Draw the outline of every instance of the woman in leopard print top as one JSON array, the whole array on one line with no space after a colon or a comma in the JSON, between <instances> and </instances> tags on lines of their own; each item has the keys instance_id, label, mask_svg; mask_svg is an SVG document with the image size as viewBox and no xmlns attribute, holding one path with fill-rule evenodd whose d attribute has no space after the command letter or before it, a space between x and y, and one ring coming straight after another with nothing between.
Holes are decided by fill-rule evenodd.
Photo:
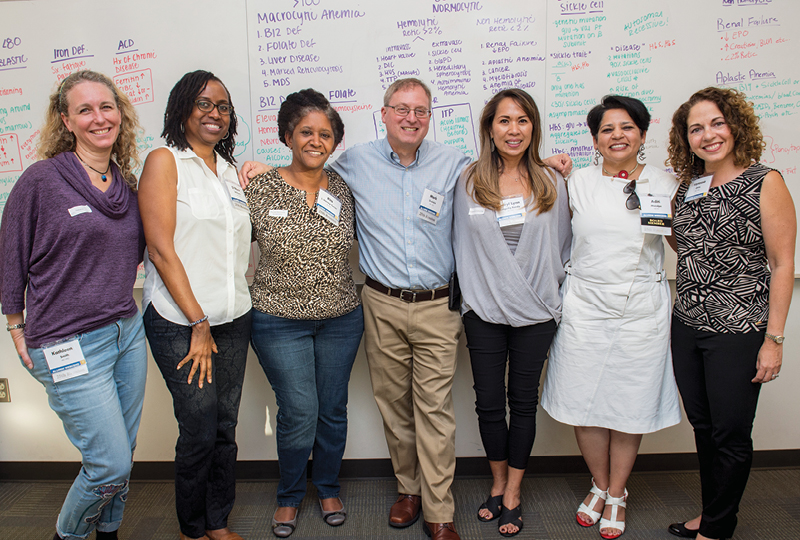
<instances>
[{"instance_id":1,"label":"woman in leopard print top","mask_svg":"<svg viewBox=\"0 0 800 540\"><path fill-rule=\"evenodd\" d=\"M351 192L339 175L322 168L343 137L344 128L340 117L323 95L310 88L287 96L278 114L279 139L292 150L293 160L289 166L273 170L252 179L245 192L251 212L251 220L261 255L251 292L253 303L252 345L277 397L277 446L281 478L277 491L278 507L273 517L273 533L281 538L291 535L296 525L298 508L306 492L306 464L313 449L314 459L313 480L318 492L323 519L331 526L341 525L347 516L339 496L338 475L347 437L347 396L350 373L363 331L362 309L355 289L348 257L354 238L354 204Z\"/></svg>"}]
</instances>

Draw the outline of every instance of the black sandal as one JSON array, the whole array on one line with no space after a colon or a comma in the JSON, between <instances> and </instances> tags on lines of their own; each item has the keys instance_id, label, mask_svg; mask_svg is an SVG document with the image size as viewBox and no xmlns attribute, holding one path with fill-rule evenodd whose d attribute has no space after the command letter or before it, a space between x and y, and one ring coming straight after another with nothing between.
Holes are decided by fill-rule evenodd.
<instances>
[{"instance_id":1,"label":"black sandal","mask_svg":"<svg viewBox=\"0 0 800 540\"><path fill-rule=\"evenodd\" d=\"M489 522L500 517L503 509L502 503L503 495L498 495L496 496L490 496L479 508L477 516L478 520L482 522ZM485 518L480 515L480 510L484 509L488 510L492 514L492 518Z\"/></svg>"},{"instance_id":2,"label":"black sandal","mask_svg":"<svg viewBox=\"0 0 800 540\"><path fill-rule=\"evenodd\" d=\"M502 508L500 515L500 519L498 523L498 528L504 525L513 525L517 527L517 531L512 533L497 531L504 537L512 537L518 534L522 530L523 526L521 509L521 505L519 505L513 509Z\"/></svg>"}]
</instances>

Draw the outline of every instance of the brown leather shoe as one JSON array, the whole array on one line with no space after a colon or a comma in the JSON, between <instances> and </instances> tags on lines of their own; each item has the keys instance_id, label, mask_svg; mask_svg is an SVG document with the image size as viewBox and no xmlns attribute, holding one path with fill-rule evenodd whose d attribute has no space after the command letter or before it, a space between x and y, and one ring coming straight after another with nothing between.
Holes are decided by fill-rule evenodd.
<instances>
[{"instance_id":1,"label":"brown leather shoe","mask_svg":"<svg viewBox=\"0 0 800 540\"><path fill-rule=\"evenodd\" d=\"M425 521L423 525L423 530L427 536L428 536L433 540L460 540L460 537L456 531L453 522L447 523L430 523Z\"/></svg>"},{"instance_id":2,"label":"brown leather shoe","mask_svg":"<svg viewBox=\"0 0 800 540\"><path fill-rule=\"evenodd\" d=\"M413 524L418 520L420 513L421 500L420 496L414 495L400 494L397 500L391 507L389 521L389 525L396 528L404 528Z\"/></svg>"}]
</instances>

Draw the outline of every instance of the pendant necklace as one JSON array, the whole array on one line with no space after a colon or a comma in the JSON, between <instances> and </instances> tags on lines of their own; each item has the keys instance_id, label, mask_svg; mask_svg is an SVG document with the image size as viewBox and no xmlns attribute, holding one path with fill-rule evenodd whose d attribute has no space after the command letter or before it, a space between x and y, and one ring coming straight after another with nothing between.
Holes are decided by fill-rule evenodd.
<instances>
[{"instance_id":1,"label":"pendant necklace","mask_svg":"<svg viewBox=\"0 0 800 540\"><path fill-rule=\"evenodd\" d=\"M101 175L101 180L106 183L107 179L107 173L109 172L110 168L111 161L109 160L108 166L104 172L99 171L84 161L75 150L75 154L81 162L88 167L93 171Z\"/></svg>"},{"instance_id":2,"label":"pendant necklace","mask_svg":"<svg viewBox=\"0 0 800 540\"><path fill-rule=\"evenodd\" d=\"M619 171L616 175L613 175L609 172L603 167L602 169L603 173L609 176L616 177L623 179L626 179L637 170L640 165L637 160L636 166L629 172L624 170Z\"/></svg>"}]
</instances>

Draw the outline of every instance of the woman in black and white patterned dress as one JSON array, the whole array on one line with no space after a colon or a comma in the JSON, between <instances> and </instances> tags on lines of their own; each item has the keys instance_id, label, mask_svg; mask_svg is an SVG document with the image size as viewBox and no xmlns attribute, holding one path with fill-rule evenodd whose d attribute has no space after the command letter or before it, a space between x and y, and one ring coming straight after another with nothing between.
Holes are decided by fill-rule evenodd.
<instances>
[{"instance_id":1,"label":"woman in black and white patterned dress","mask_svg":"<svg viewBox=\"0 0 800 540\"><path fill-rule=\"evenodd\" d=\"M700 517L668 527L675 536L715 539L732 537L736 525L738 506L748 479L753 454L751 434L761 384L777 379L781 366L783 334L794 283L794 252L796 232L796 213L788 190L779 172L758 163L764 146L757 116L743 94L735 90L711 87L697 92L674 113L669 146L670 162L682 183L676 196L673 229L678 254L677 289L672 325L672 346L674 370L686 412L694 430L701 475L702 509Z\"/></svg>"}]
</instances>

